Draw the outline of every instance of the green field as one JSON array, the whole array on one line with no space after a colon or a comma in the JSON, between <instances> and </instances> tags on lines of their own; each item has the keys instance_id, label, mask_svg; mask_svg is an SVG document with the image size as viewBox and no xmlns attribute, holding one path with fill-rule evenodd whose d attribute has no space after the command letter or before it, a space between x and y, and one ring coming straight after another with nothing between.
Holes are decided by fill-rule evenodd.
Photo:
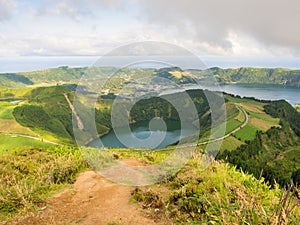
<instances>
[{"instance_id":1,"label":"green field","mask_svg":"<svg viewBox=\"0 0 300 225\"><path fill-rule=\"evenodd\" d=\"M244 144L244 143L233 136L229 136L229 137L224 139L220 150L223 151L221 150L226 150L226 149L230 151L234 150L243 144Z\"/></svg>"},{"instance_id":2,"label":"green field","mask_svg":"<svg viewBox=\"0 0 300 225\"><path fill-rule=\"evenodd\" d=\"M231 120L227 121L226 126L226 134L227 134L234 130L240 126L242 125L242 123L238 121L239 120L232 118L234 119L229 119Z\"/></svg>"},{"instance_id":3,"label":"green field","mask_svg":"<svg viewBox=\"0 0 300 225\"><path fill-rule=\"evenodd\" d=\"M251 140L255 138L256 133L258 129L248 124L249 125L247 125L240 130L235 133L234 136L242 141Z\"/></svg>"},{"instance_id":4,"label":"green field","mask_svg":"<svg viewBox=\"0 0 300 225\"><path fill-rule=\"evenodd\" d=\"M23 147L28 146L44 147L48 147L52 145L50 144L46 143L36 140L28 138L22 137L17 137L2 135L0 135L0 152L3 151L15 148Z\"/></svg>"},{"instance_id":5,"label":"green field","mask_svg":"<svg viewBox=\"0 0 300 225\"><path fill-rule=\"evenodd\" d=\"M206 147L209 145L203 145L199 146L202 150L204 152L209 152L211 151L216 153L217 152L222 152L225 150L232 151L236 149L244 143L233 136L230 136L220 141L210 143L209 146L210 147Z\"/></svg>"},{"instance_id":6,"label":"green field","mask_svg":"<svg viewBox=\"0 0 300 225\"><path fill-rule=\"evenodd\" d=\"M2 119L13 120L14 118L12 113L14 109L17 106L7 102L0 102L0 119Z\"/></svg>"}]
</instances>

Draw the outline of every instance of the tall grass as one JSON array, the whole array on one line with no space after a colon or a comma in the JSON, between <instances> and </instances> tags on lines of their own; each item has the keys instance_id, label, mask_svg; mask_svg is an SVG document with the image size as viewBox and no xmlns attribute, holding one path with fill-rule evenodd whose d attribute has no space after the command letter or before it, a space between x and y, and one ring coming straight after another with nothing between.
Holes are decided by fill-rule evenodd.
<instances>
[{"instance_id":1,"label":"tall grass","mask_svg":"<svg viewBox=\"0 0 300 225\"><path fill-rule=\"evenodd\" d=\"M85 162L77 149L66 147L52 147L48 149L32 148L11 150L0 158L0 220L8 219L17 213L24 213L37 207L42 206L45 202L45 198L51 193L60 189L66 185L74 182L78 173L88 166Z\"/></svg>"},{"instance_id":2,"label":"tall grass","mask_svg":"<svg viewBox=\"0 0 300 225\"><path fill-rule=\"evenodd\" d=\"M235 168L220 162L213 163L209 168L204 171L198 171L198 161L194 159L189 162L179 173L161 183L159 186L155 186L144 188L136 188L132 193L134 200L141 202L142 206L148 209L151 215L164 221L168 220L176 224L297 224L300 218L299 200L292 196L290 189L284 190L280 189L276 186L273 188L266 184L263 179L258 180L251 175L242 172L238 172Z\"/></svg>"}]
</instances>

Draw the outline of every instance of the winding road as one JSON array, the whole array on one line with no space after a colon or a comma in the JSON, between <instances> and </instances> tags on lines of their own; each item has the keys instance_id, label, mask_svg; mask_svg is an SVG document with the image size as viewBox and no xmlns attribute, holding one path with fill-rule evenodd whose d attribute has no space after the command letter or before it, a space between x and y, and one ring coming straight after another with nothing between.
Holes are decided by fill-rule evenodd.
<instances>
[{"instance_id":1,"label":"winding road","mask_svg":"<svg viewBox=\"0 0 300 225\"><path fill-rule=\"evenodd\" d=\"M240 106L235 104L235 105L238 109L242 111L245 117L245 120L243 124L237 128L225 135L219 138L218 138L204 142L198 144L198 146L201 145L203 145L219 141L224 139L235 133L247 125L249 121L249 118L247 112Z\"/></svg>"},{"instance_id":2,"label":"winding road","mask_svg":"<svg viewBox=\"0 0 300 225\"><path fill-rule=\"evenodd\" d=\"M236 104L234 105L241 111L242 111L245 117L245 120L242 125L241 125L232 131L225 135L221 137L211 140L210 140L203 142L191 145L188 145L176 146L176 148L181 148L194 147L208 144L223 140L224 139L235 133L246 126L248 124L249 120L249 118L247 112L240 106ZM168 149L160 149L152 150L154 149L148 150L141 150L144 151L169 151L170 149L166 148Z\"/></svg>"}]
</instances>

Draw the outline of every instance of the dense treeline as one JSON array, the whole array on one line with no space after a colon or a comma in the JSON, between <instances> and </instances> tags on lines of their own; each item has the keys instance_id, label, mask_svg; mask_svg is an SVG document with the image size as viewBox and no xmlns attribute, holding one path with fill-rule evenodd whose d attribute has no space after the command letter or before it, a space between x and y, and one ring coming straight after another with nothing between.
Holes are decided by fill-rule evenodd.
<instances>
[{"instance_id":1,"label":"dense treeline","mask_svg":"<svg viewBox=\"0 0 300 225\"><path fill-rule=\"evenodd\" d=\"M290 104L283 100L279 100L281 101L276 101L272 102L269 104L265 105L264 109L266 113L267 113L273 116L274 117L281 118L282 120L286 120L290 125L294 132L300 137L300 113L296 110Z\"/></svg>"},{"instance_id":2,"label":"dense treeline","mask_svg":"<svg viewBox=\"0 0 300 225\"><path fill-rule=\"evenodd\" d=\"M34 89L27 95L28 104L23 104L15 108L13 114L17 121L24 126L48 131L52 133L56 136L65 140L71 141L74 137L73 125L76 129L76 124L72 124L72 112L69 105L64 96L66 93L71 101L74 97L74 93L71 91L61 86L53 86L51 87L42 87ZM110 114L110 109L104 109L102 110L95 110L95 114L89 113L81 113L82 120L86 123L85 126L87 129L92 126L93 120L95 115L96 126L99 133L104 133L111 129ZM87 111L84 105L77 103L76 107L79 112L87 112Z\"/></svg>"},{"instance_id":3,"label":"dense treeline","mask_svg":"<svg viewBox=\"0 0 300 225\"><path fill-rule=\"evenodd\" d=\"M167 95L162 98L158 97L154 97L147 99L141 100L134 105L130 112L131 119L134 121L139 121L150 120L155 117L160 117L164 119L178 120L183 120L191 122L200 119L201 129L204 130L211 125L211 115L208 111L212 108L221 110L215 112L216 115L221 117L222 112L221 107L224 102L223 98L216 94L212 92L199 90L189 90L184 93L178 93ZM197 114L197 118L193 117L193 114L190 110L190 104L194 104ZM180 118L180 114L183 115ZM210 99L210 102L207 100Z\"/></svg>"},{"instance_id":4,"label":"dense treeline","mask_svg":"<svg viewBox=\"0 0 300 225\"><path fill-rule=\"evenodd\" d=\"M284 158L279 157L285 150L285 148L290 147L300 142L295 141L296 138L291 138L291 133L286 130L279 128L273 128L270 129L267 133L258 132L255 139L250 141L247 141L246 144L241 146L235 150L230 152L226 150L222 153L218 155L218 159L224 159L229 162L241 169L248 172L253 174L257 179L262 175L270 184L274 184L275 180L278 183L283 186L289 184L291 179L292 174L296 169L293 161L290 161Z\"/></svg>"},{"instance_id":5,"label":"dense treeline","mask_svg":"<svg viewBox=\"0 0 300 225\"><path fill-rule=\"evenodd\" d=\"M68 93L71 97L72 93L65 89L59 86L52 87L48 87L33 89L28 96L28 104L24 104L19 106L15 108L13 114L15 118L21 125L32 128L36 128L41 130L45 130L51 132L57 136L66 139L70 139L73 137L72 114L68 104L65 99L63 94Z\"/></svg>"}]
</instances>

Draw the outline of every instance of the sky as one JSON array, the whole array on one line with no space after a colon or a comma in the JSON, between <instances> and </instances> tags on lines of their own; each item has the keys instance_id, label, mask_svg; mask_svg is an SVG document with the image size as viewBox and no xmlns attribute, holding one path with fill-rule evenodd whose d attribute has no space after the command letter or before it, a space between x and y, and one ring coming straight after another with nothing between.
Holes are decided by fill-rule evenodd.
<instances>
[{"instance_id":1,"label":"sky","mask_svg":"<svg viewBox=\"0 0 300 225\"><path fill-rule=\"evenodd\" d=\"M280 67L300 68L300 15L299 11L300 1L296 0L208 0L92 0L0 0L0 71L5 60L19 57L61 57L66 56L95 57L107 54L114 49L127 44L145 41L158 41L173 44L186 49L200 57L211 66L235 67L239 66Z\"/></svg>"}]
</instances>

